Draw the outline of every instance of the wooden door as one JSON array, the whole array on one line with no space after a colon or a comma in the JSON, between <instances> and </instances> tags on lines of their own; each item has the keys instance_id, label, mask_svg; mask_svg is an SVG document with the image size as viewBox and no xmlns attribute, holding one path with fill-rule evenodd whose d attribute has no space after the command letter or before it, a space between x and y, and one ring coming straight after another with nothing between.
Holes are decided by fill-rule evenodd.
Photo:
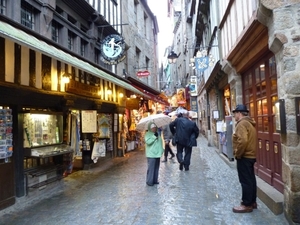
<instances>
[{"instance_id":1,"label":"wooden door","mask_svg":"<svg viewBox=\"0 0 300 225\"><path fill-rule=\"evenodd\" d=\"M9 159L8 163L7 161L6 163L4 159L0 159L0 206L0 210L1 210L10 206L14 204L15 202L15 194L14 175L14 169L12 161Z\"/></svg>"},{"instance_id":2,"label":"wooden door","mask_svg":"<svg viewBox=\"0 0 300 225\"><path fill-rule=\"evenodd\" d=\"M281 151L280 134L276 133L275 124L275 116L274 107L275 103L278 99L277 94L277 79L275 58L273 54L269 54L262 59L249 70L243 77L244 97L244 101L250 111L250 116L255 119L256 123L258 141L257 142L257 162L255 166L255 171L258 176L281 192L283 192Z\"/></svg>"}]
</instances>

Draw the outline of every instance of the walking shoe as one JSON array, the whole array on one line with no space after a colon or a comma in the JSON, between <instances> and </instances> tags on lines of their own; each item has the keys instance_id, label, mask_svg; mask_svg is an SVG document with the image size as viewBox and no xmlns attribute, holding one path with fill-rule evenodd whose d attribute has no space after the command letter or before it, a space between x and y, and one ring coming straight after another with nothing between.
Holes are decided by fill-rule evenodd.
<instances>
[{"instance_id":1,"label":"walking shoe","mask_svg":"<svg viewBox=\"0 0 300 225\"><path fill-rule=\"evenodd\" d=\"M175 157L175 155L173 155L168 159L171 159Z\"/></svg>"},{"instance_id":2,"label":"walking shoe","mask_svg":"<svg viewBox=\"0 0 300 225\"><path fill-rule=\"evenodd\" d=\"M238 206L232 208L234 209L232 209L234 213L249 213L253 211L253 207L251 206L247 206L242 205Z\"/></svg>"},{"instance_id":3,"label":"walking shoe","mask_svg":"<svg viewBox=\"0 0 300 225\"><path fill-rule=\"evenodd\" d=\"M183 168L183 162L181 162L179 166L179 170L181 170L182 172Z\"/></svg>"},{"instance_id":4,"label":"walking shoe","mask_svg":"<svg viewBox=\"0 0 300 225\"><path fill-rule=\"evenodd\" d=\"M257 203L255 201L253 204L252 202L252 207L253 209L257 209ZM241 205L243 205L243 202L241 202Z\"/></svg>"},{"instance_id":5,"label":"walking shoe","mask_svg":"<svg viewBox=\"0 0 300 225\"><path fill-rule=\"evenodd\" d=\"M151 184L146 182L147 185L149 186L153 186L155 184Z\"/></svg>"},{"instance_id":6,"label":"walking shoe","mask_svg":"<svg viewBox=\"0 0 300 225\"><path fill-rule=\"evenodd\" d=\"M159 184L159 182L154 182L154 184Z\"/></svg>"}]
</instances>

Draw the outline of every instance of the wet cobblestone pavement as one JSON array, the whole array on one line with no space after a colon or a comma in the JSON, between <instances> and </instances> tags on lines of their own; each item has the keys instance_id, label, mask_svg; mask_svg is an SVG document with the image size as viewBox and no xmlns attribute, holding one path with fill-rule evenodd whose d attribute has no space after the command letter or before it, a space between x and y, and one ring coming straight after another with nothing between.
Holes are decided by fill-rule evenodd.
<instances>
[{"instance_id":1,"label":"wet cobblestone pavement","mask_svg":"<svg viewBox=\"0 0 300 225\"><path fill-rule=\"evenodd\" d=\"M207 140L202 137L198 137L198 147L193 149L190 171L180 171L176 160L169 160L165 163L161 163L159 180L160 184L151 187L146 185L145 181L147 164L144 151L137 151L129 153L130 157L125 161L101 173L96 170L75 172L63 180L64 191L51 197L40 201L36 204L21 209L17 209L5 214L0 214L0 225L7 225L93 225L119 225L175 225L179 224L222 225L228 224L233 225L266 225L273 224L288 225L283 214L276 216L258 199L258 209L246 214L236 214L232 212L232 207L240 203L241 189L235 167L230 166L220 157L215 148L207 146Z\"/></svg>"}]
</instances>

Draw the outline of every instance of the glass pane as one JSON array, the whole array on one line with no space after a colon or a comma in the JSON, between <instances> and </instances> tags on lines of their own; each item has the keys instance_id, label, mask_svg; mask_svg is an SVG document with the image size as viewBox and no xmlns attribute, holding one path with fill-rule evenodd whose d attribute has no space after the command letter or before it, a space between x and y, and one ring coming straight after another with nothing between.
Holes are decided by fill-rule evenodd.
<instances>
[{"instance_id":1,"label":"glass pane","mask_svg":"<svg viewBox=\"0 0 300 225\"><path fill-rule=\"evenodd\" d=\"M269 60L269 64L270 76L271 76L275 75L276 77L276 67L275 56L272 56Z\"/></svg>"},{"instance_id":2,"label":"glass pane","mask_svg":"<svg viewBox=\"0 0 300 225\"><path fill-rule=\"evenodd\" d=\"M262 109L261 100L257 101L257 115L262 115Z\"/></svg>"},{"instance_id":3,"label":"glass pane","mask_svg":"<svg viewBox=\"0 0 300 225\"><path fill-rule=\"evenodd\" d=\"M249 73L248 79L249 87L253 86L252 85L252 73Z\"/></svg>"},{"instance_id":4,"label":"glass pane","mask_svg":"<svg viewBox=\"0 0 300 225\"><path fill-rule=\"evenodd\" d=\"M245 102L249 102L249 90L246 90L245 93Z\"/></svg>"},{"instance_id":5,"label":"glass pane","mask_svg":"<svg viewBox=\"0 0 300 225\"><path fill-rule=\"evenodd\" d=\"M271 80L271 94L277 94L277 78L276 77L272 77Z\"/></svg>"},{"instance_id":6,"label":"glass pane","mask_svg":"<svg viewBox=\"0 0 300 225\"><path fill-rule=\"evenodd\" d=\"M260 83L256 85L256 92L257 98L263 97L261 95L261 94L260 90L261 91Z\"/></svg>"},{"instance_id":7,"label":"glass pane","mask_svg":"<svg viewBox=\"0 0 300 225\"><path fill-rule=\"evenodd\" d=\"M254 103L252 102L250 103L249 112L251 117L254 117L255 116L254 107Z\"/></svg>"},{"instance_id":8,"label":"glass pane","mask_svg":"<svg viewBox=\"0 0 300 225\"><path fill-rule=\"evenodd\" d=\"M263 117L258 117L257 126L257 130L262 132L263 131L262 118Z\"/></svg>"},{"instance_id":9,"label":"glass pane","mask_svg":"<svg viewBox=\"0 0 300 225\"><path fill-rule=\"evenodd\" d=\"M266 65L262 64L260 66L260 78L261 80L265 80L265 66Z\"/></svg>"},{"instance_id":10,"label":"glass pane","mask_svg":"<svg viewBox=\"0 0 300 225\"><path fill-rule=\"evenodd\" d=\"M253 100L253 95L252 88L249 88L249 101L252 102Z\"/></svg>"},{"instance_id":11,"label":"glass pane","mask_svg":"<svg viewBox=\"0 0 300 225\"><path fill-rule=\"evenodd\" d=\"M275 116L272 116L273 126L273 133L277 133L276 128L276 121Z\"/></svg>"},{"instance_id":12,"label":"glass pane","mask_svg":"<svg viewBox=\"0 0 300 225\"><path fill-rule=\"evenodd\" d=\"M261 84L261 97L265 97L266 95L266 81L263 81Z\"/></svg>"},{"instance_id":13,"label":"glass pane","mask_svg":"<svg viewBox=\"0 0 300 225\"><path fill-rule=\"evenodd\" d=\"M262 107L263 113L264 115L268 114L267 100L268 99L263 99L262 102Z\"/></svg>"},{"instance_id":14,"label":"glass pane","mask_svg":"<svg viewBox=\"0 0 300 225\"><path fill-rule=\"evenodd\" d=\"M272 113L274 116L275 112L276 112L274 106L275 108L275 103L278 99L278 97L276 96L272 96L271 100L272 102Z\"/></svg>"},{"instance_id":15,"label":"glass pane","mask_svg":"<svg viewBox=\"0 0 300 225\"><path fill-rule=\"evenodd\" d=\"M265 132L269 132L269 126L268 121L268 117L263 117L264 133Z\"/></svg>"},{"instance_id":16,"label":"glass pane","mask_svg":"<svg viewBox=\"0 0 300 225\"><path fill-rule=\"evenodd\" d=\"M256 68L255 71L256 83L259 83L260 81L259 68Z\"/></svg>"},{"instance_id":17,"label":"glass pane","mask_svg":"<svg viewBox=\"0 0 300 225\"><path fill-rule=\"evenodd\" d=\"M247 88L249 87L249 83L248 80L249 78L249 74L247 74L244 79L244 84L246 89Z\"/></svg>"}]
</instances>

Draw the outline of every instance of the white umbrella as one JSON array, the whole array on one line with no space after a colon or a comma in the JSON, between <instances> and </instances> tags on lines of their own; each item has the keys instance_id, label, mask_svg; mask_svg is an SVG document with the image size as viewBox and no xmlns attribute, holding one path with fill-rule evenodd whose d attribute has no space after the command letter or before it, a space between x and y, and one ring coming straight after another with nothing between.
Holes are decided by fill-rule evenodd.
<instances>
[{"instance_id":1,"label":"white umbrella","mask_svg":"<svg viewBox=\"0 0 300 225\"><path fill-rule=\"evenodd\" d=\"M168 116L163 114L156 114L143 118L142 118L136 126L136 130L139 131L143 131L148 130L148 126L149 122L153 122L158 126L156 127L161 127L167 125L172 121L171 117Z\"/></svg>"}]
</instances>

